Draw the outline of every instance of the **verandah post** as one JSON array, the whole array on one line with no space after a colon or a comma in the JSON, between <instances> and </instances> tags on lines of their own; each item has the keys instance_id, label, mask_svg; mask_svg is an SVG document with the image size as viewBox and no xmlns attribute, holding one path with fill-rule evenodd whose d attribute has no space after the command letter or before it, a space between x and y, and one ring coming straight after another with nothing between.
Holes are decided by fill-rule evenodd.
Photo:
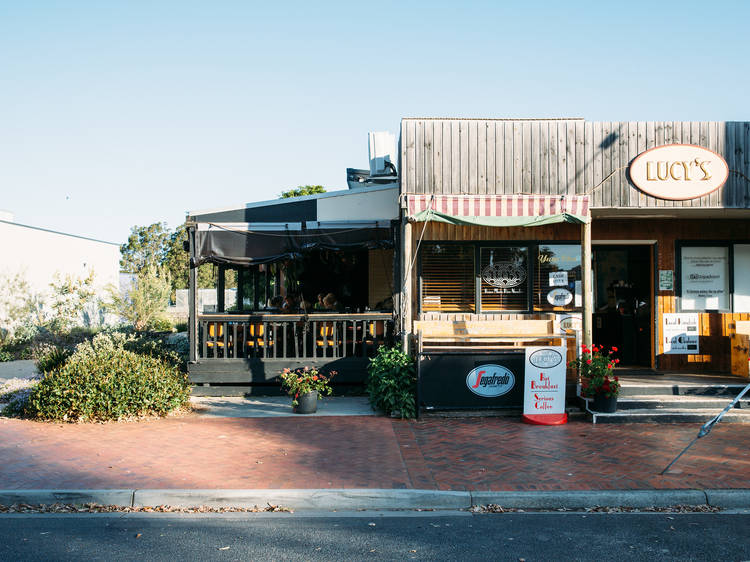
<instances>
[{"instance_id":1,"label":"verandah post","mask_svg":"<svg viewBox=\"0 0 750 562\"><path fill-rule=\"evenodd\" d=\"M187 230L189 243L189 266L188 270L189 308L189 362L195 362L197 358L197 313L198 309L197 272L197 265L194 265L197 260L196 255L195 226L188 226Z\"/></svg>"},{"instance_id":2,"label":"verandah post","mask_svg":"<svg viewBox=\"0 0 750 562\"><path fill-rule=\"evenodd\" d=\"M593 312L592 271L591 267L592 259L591 228L591 220L590 217L581 225L581 248L582 270L582 285L583 299L582 322L582 343L590 347L592 344L592 328ZM579 353L580 349L575 352Z\"/></svg>"},{"instance_id":3,"label":"verandah post","mask_svg":"<svg viewBox=\"0 0 750 562\"><path fill-rule=\"evenodd\" d=\"M412 282L411 272L412 254L412 227L406 216L402 216L402 221L401 244L401 267L402 277L401 282L400 301L402 348L407 354L409 351L409 342L412 326L411 288Z\"/></svg>"}]
</instances>

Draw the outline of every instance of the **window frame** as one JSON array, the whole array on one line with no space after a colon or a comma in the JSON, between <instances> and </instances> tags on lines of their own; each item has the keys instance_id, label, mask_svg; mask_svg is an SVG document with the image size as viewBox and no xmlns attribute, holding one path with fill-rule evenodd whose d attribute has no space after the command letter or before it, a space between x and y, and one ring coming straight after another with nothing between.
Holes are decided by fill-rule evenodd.
<instances>
[{"instance_id":1,"label":"window frame","mask_svg":"<svg viewBox=\"0 0 750 562\"><path fill-rule=\"evenodd\" d=\"M709 313L732 314L734 307L734 244L748 244L749 242L721 239L723 240L681 240L675 242L674 264L675 270L675 292L676 308L679 313L696 313L698 314ZM723 247L727 248L727 258L728 262L727 273L728 307L725 309L684 309L682 303L682 250L686 247Z\"/></svg>"},{"instance_id":2,"label":"window frame","mask_svg":"<svg viewBox=\"0 0 750 562\"><path fill-rule=\"evenodd\" d=\"M546 310L535 311L533 303L534 280L536 275L539 247L546 245L569 245L580 246L580 241L560 240L544 240L430 240L422 242L422 246L436 244L474 246L474 270L475 284L474 289L475 311L448 312L444 311L423 311L423 269L422 265L423 251L419 248L417 260L417 273L418 277L417 290L417 314L466 314L487 315L510 314L571 314L581 312L583 307L575 307L571 310L562 311ZM528 249L527 260L528 269L527 274L528 279L526 301L526 309L510 310L483 310L481 306L481 248L489 247L524 247Z\"/></svg>"}]
</instances>

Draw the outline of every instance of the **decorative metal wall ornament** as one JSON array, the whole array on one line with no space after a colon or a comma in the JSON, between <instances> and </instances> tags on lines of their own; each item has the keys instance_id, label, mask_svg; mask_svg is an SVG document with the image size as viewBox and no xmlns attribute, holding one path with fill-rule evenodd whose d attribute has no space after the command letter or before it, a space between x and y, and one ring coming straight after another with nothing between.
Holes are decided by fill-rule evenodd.
<instances>
[{"instance_id":1,"label":"decorative metal wall ornament","mask_svg":"<svg viewBox=\"0 0 750 562\"><path fill-rule=\"evenodd\" d=\"M525 281L527 274L525 269L519 264L508 262L501 262L493 264L491 259L490 264L485 267L482 271L482 278L488 284L495 287L508 288L519 286Z\"/></svg>"}]
</instances>

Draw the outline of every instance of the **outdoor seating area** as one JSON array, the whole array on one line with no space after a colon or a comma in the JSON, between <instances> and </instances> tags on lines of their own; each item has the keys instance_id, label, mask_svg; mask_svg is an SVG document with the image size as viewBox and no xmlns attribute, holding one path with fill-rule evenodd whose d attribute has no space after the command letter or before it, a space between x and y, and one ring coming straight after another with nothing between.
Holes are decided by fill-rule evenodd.
<instances>
[{"instance_id":1,"label":"outdoor seating area","mask_svg":"<svg viewBox=\"0 0 750 562\"><path fill-rule=\"evenodd\" d=\"M380 312L342 314L315 313L307 315L297 314L254 314L250 315L230 314L205 314L199 316L199 356L201 360L222 359L316 359L358 357L362 358L372 356L377 348L391 339L393 334L392 313Z\"/></svg>"}]
</instances>

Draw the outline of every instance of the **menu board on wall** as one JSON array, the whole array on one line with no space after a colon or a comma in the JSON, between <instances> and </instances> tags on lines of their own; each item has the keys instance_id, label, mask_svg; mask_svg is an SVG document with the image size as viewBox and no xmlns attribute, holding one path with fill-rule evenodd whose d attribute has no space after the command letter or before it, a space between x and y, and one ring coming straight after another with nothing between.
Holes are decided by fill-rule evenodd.
<instances>
[{"instance_id":1,"label":"menu board on wall","mask_svg":"<svg viewBox=\"0 0 750 562\"><path fill-rule=\"evenodd\" d=\"M683 247L681 255L681 309L686 310L725 310L729 308L728 268L728 247Z\"/></svg>"},{"instance_id":2,"label":"menu board on wall","mask_svg":"<svg viewBox=\"0 0 750 562\"><path fill-rule=\"evenodd\" d=\"M696 313L683 313L679 314L669 313L663 314L662 336L663 348L664 354L699 354L699 315Z\"/></svg>"}]
</instances>

